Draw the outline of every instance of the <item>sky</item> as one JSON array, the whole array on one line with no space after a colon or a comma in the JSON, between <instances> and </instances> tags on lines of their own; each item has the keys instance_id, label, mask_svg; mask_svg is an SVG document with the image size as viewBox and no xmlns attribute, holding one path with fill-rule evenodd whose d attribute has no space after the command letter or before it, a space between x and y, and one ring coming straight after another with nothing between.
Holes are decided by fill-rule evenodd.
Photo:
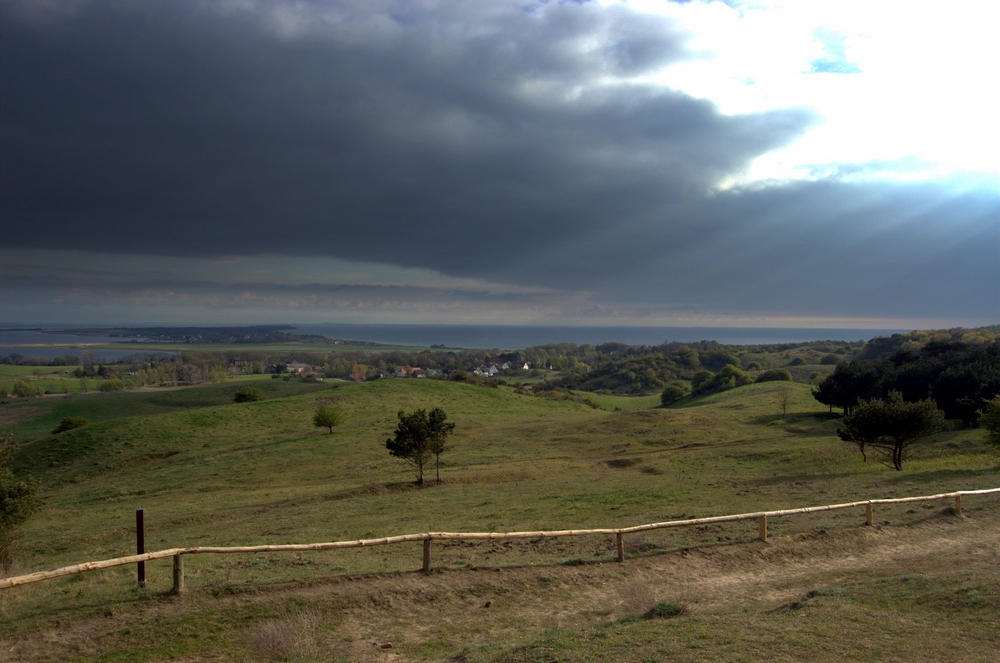
<instances>
[{"instance_id":1,"label":"sky","mask_svg":"<svg viewBox=\"0 0 1000 663\"><path fill-rule=\"evenodd\" d=\"M82 323L393 323L920 328L1000 324L1000 105L995 94L1000 6L993 2L813 1L618 1L320 0L0 0L0 322Z\"/></svg>"}]
</instances>

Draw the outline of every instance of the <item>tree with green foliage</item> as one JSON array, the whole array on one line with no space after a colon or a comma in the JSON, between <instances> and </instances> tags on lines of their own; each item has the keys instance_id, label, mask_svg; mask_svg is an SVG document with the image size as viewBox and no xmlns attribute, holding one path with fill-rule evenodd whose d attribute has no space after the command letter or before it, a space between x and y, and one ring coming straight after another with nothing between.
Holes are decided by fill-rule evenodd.
<instances>
[{"instance_id":1,"label":"tree with green foliage","mask_svg":"<svg viewBox=\"0 0 1000 663\"><path fill-rule=\"evenodd\" d=\"M884 399L873 399L859 402L844 419L844 427L837 431L842 440L856 443L866 462L867 458L866 449L872 448L886 456L896 470L901 470L906 450L915 442L941 431L945 425L945 415L930 399L912 403L905 402L899 392L893 391Z\"/></svg>"},{"instance_id":2,"label":"tree with green foliage","mask_svg":"<svg viewBox=\"0 0 1000 663\"><path fill-rule=\"evenodd\" d=\"M980 426L985 430L985 441L989 444L1000 449L1000 394L993 397L979 413L979 420Z\"/></svg>"},{"instance_id":3,"label":"tree with green foliage","mask_svg":"<svg viewBox=\"0 0 1000 663\"><path fill-rule=\"evenodd\" d=\"M125 383L120 378L114 377L105 379L101 383L99 389L102 392L121 391L125 389Z\"/></svg>"},{"instance_id":4,"label":"tree with green foliage","mask_svg":"<svg viewBox=\"0 0 1000 663\"><path fill-rule=\"evenodd\" d=\"M85 426L89 425L91 422L87 419L83 417L68 417L63 419L60 423L52 432L52 434L57 434Z\"/></svg>"},{"instance_id":5,"label":"tree with green foliage","mask_svg":"<svg viewBox=\"0 0 1000 663\"><path fill-rule=\"evenodd\" d=\"M316 427L327 427L329 430L329 434L332 434L334 427L340 425L343 421L343 417L340 412L326 405L321 405L316 408L313 417L313 422Z\"/></svg>"},{"instance_id":6,"label":"tree with green foliage","mask_svg":"<svg viewBox=\"0 0 1000 663\"><path fill-rule=\"evenodd\" d=\"M691 385L693 393L698 394L711 383L715 376L714 372L707 370L703 370L695 373L691 379Z\"/></svg>"},{"instance_id":7,"label":"tree with green foliage","mask_svg":"<svg viewBox=\"0 0 1000 663\"><path fill-rule=\"evenodd\" d=\"M234 403L238 403L259 402L265 400L264 392L260 388L254 387L245 387L235 392L233 399Z\"/></svg>"},{"instance_id":8,"label":"tree with green foliage","mask_svg":"<svg viewBox=\"0 0 1000 663\"><path fill-rule=\"evenodd\" d=\"M13 453L13 434L4 430L0 434L0 569L6 573L14 562L14 547L19 526L38 509L40 503L36 496L36 487L32 478L18 479L6 465Z\"/></svg>"},{"instance_id":9,"label":"tree with green foliage","mask_svg":"<svg viewBox=\"0 0 1000 663\"><path fill-rule=\"evenodd\" d=\"M454 431L455 424L446 421L447 417L446 413L440 408L434 408L428 414L428 433L430 438L431 450L435 457L436 480L440 483L440 455L451 448L446 445L447 437Z\"/></svg>"},{"instance_id":10,"label":"tree with green foliage","mask_svg":"<svg viewBox=\"0 0 1000 663\"><path fill-rule=\"evenodd\" d=\"M685 382L679 381L673 381L666 386L661 394L661 405L666 406L671 404L690 394L691 390L690 386Z\"/></svg>"},{"instance_id":11,"label":"tree with green foliage","mask_svg":"<svg viewBox=\"0 0 1000 663\"><path fill-rule=\"evenodd\" d=\"M417 472L417 484L424 485L424 468L432 456L437 458L439 463L440 454L446 450L445 441L454 428L455 424L446 422L446 415L441 408L435 408L429 413L422 408L408 414L401 410L397 414L398 422L392 438L386 439L385 445L391 456L399 458L413 465ZM438 471L438 481L440 476Z\"/></svg>"},{"instance_id":12,"label":"tree with green foliage","mask_svg":"<svg viewBox=\"0 0 1000 663\"><path fill-rule=\"evenodd\" d=\"M713 374L709 371L701 371L692 378L692 387L694 395L704 395L723 391L754 382L749 374L736 366L731 364L726 364L717 373Z\"/></svg>"},{"instance_id":13,"label":"tree with green foliage","mask_svg":"<svg viewBox=\"0 0 1000 663\"><path fill-rule=\"evenodd\" d=\"M760 383L772 381L793 381L793 378L791 374L787 369L781 368L772 369L762 372L755 380L756 383Z\"/></svg>"},{"instance_id":14,"label":"tree with green foliage","mask_svg":"<svg viewBox=\"0 0 1000 663\"><path fill-rule=\"evenodd\" d=\"M26 379L22 379L14 383L12 390L12 394L17 397L22 398L40 397L45 394L43 388L37 385L33 382Z\"/></svg>"}]
</instances>

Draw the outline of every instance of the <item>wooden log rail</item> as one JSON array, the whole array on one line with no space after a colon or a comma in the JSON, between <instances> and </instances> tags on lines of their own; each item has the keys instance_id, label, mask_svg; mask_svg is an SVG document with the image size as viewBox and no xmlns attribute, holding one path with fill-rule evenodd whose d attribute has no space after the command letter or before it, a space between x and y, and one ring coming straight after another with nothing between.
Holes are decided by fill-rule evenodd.
<instances>
[{"instance_id":1,"label":"wooden log rail","mask_svg":"<svg viewBox=\"0 0 1000 663\"><path fill-rule=\"evenodd\" d=\"M618 562L625 561L624 540L625 535L661 529L750 520L758 520L758 539L767 541L767 519L788 516L862 507L866 508L866 525L872 525L875 505L955 499L955 515L962 515L962 496L1000 493L1000 488L988 489L960 491L927 496L875 499L836 504L660 522L620 528L580 529L507 532L468 532L464 533L432 532L368 539L308 544L282 544L247 546L206 546L168 549L106 560L82 563L53 570L0 579L0 590L69 575L169 557L173 557L173 592L178 594L184 591L183 555L318 551L376 546L423 541L423 571L428 572L432 569L431 541L473 540L533 539L596 535L615 536Z\"/></svg>"}]
</instances>

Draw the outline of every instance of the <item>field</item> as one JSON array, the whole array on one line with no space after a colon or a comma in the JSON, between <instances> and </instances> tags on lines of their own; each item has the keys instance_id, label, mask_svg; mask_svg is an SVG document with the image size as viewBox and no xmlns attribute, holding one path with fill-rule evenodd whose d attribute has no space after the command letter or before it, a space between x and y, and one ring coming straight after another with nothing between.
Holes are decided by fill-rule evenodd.
<instances>
[{"instance_id":1,"label":"field","mask_svg":"<svg viewBox=\"0 0 1000 663\"><path fill-rule=\"evenodd\" d=\"M661 408L655 398L597 397L598 408L495 388L439 381L391 379L362 384L316 385L260 380L269 400L248 404L229 403L238 382L159 392L71 395L0 406L0 428L14 430L19 442L14 468L37 478L46 507L23 529L19 573L128 554L134 550L134 508L145 508L147 550L179 546L311 542L423 532L612 527L672 519L999 486L997 460L973 429L949 430L923 445L899 472L861 456L834 435L838 422L798 383L787 415L782 419L776 383L754 385ZM758 543L751 523L682 528L633 538L625 565L618 565L610 536L538 541L435 544L434 574L420 574L420 544L302 554L192 556L185 559L188 595L170 598L170 561L150 562L146 590L135 589L134 568L124 567L0 591L0 659L21 660L437 660L458 657L468 661L705 660L987 660L1000 642L999 499L968 500L965 518L956 518L945 503L880 507L875 528L863 528L864 512L836 512L772 520L770 542ZM457 426L441 470L442 480L417 489L411 468L388 456L383 446L399 409L442 406ZM331 435L311 425L311 413L319 402L342 410L346 421ZM640 618L657 601L675 602L685 611L669 619ZM86 416L92 425L51 437L47 432L65 416Z\"/></svg>"}]
</instances>

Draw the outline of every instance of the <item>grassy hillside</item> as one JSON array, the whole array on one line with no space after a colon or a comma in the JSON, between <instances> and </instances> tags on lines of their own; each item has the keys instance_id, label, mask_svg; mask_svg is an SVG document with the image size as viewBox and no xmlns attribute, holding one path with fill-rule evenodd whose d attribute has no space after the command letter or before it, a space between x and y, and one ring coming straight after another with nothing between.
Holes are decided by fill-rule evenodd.
<instances>
[{"instance_id":1,"label":"grassy hillside","mask_svg":"<svg viewBox=\"0 0 1000 663\"><path fill-rule=\"evenodd\" d=\"M274 381L256 383L269 391L269 401L231 405L234 383L163 392L75 396L0 407L21 441L14 465L38 479L46 507L24 530L20 572L39 570L132 552L134 508L146 509L147 549L178 546L308 542L442 530L505 530L629 525L659 520L1000 485L996 461L974 430L950 430L922 446L900 473L862 458L834 435L837 424L799 383L786 418L780 416L777 383L757 384L659 409L654 398L597 396L600 408L497 388L428 380L388 380L331 387ZM150 563L145 593L134 589L133 568L120 568L0 592L0 639L36 643L55 621L90 627L103 616L140 611L150 620L129 628L112 619L99 629L106 637L51 650L52 655L107 660L113 651L123 660L244 660L250 655L265 656L248 644L249 631L267 620L299 613L315 586L330 594L314 616L325 639L356 637L340 628L360 608L338 595L340 578L411 571L420 565L419 544L303 555L190 556L186 561L189 596L178 613L168 610L169 561ZM615 569L613 541L602 537L538 542L435 545L435 566L441 574L472 568L515 574L524 569ZM389 457L382 444L395 425L396 410L441 406L457 425L439 484L415 489L411 468ZM709 549L752 541L751 525L735 524L655 533L632 542L629 555L639 565L691 546ZM586 629L537 636L542 640L467 651L470 660L549 660L531 648L557 637L573 661L616 657L590 641L604 637ZM496 627L485 618L472 644L457 631L409 632L404 655L418 660L457 655L465 645L495 641ZM856 528L864 513L837 513L773 521L771 531L778 542L828 529ZM940 513L941 504L881 508L877 520L893 527L915 527ZM629 644L675 622L644 622L614 624L616 642ZM320 402L342 410L346 422L331 435L311 425L311 413ZM698 624L741 623L723 609L690 618L686 638L697 638ZM45 435L64 416L88 416L95 424L54 436ZM394 609L375 600L366 609L384 617ZM969 506L972 517L988 518L983 502ZM591 610L588 621L607 622L610 615ZM243 607L227 597L255 596ZM566 586L563 600L572 604L572 589Z\"/></svg>"}]
</instances>

